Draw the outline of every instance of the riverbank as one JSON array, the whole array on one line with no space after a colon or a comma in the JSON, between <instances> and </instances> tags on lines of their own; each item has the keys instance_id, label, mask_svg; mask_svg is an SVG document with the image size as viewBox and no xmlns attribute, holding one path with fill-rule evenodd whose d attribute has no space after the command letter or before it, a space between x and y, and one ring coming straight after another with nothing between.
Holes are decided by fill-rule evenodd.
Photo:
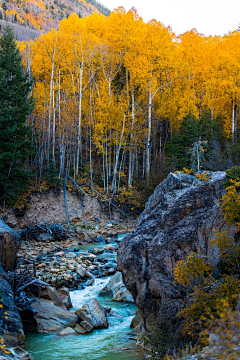
<instances>
[{"instance_id":1,"label":"riverbank","mask_svg":"<svg viewBox=\"0 0 240 360\"><path fill-rule=\"evenodd\" d=\"M136 312L137 308L133 302L117 301L113 301L113 296L99 296L100 292L108 283L116 271L116 261L118 244L125 236L123 229L117 232L113 229L106 234L115 234L111 237L103 238L101 243L84 243L78 240L74 236L66 242L55 242L49 241L45 243L34 241L31 242L31 250L27 256L22 254L28 249L29 244L24 243L18 258L23 256L30 261L38 254L39 254L35 259L38 278L48 282L53 286L55 281L54 276L49 278L40 274L38 268L42 269L40 273L49 272L55 274L49 265L54 266L54 269L59 270L58 274L59 278L64 270L66 274L66 269L61 269L62 263L66 268L68 265L68 274L72 276L73 281L68 283L70 289L77 289L70 292L71 300L73 307L70 311L75 311L87 303L92 299L96 299L106 308L111 309L107 317L109 325L108 329L95 330L89 334L81 335L69 335L66 337L62 337L56 332L46 334L26 332L26 337L25 350L29 352L34 360L43 360L62 359L66 360L83 358L87 360L97 359L100 360L110 360L114 358L120 360L137 360L148 358L149 354L143 351L141 347L136 346L134 340L130 334L128 334L131 330L130 326ZM74 273L79 265L86 269L85 277L80 275L75 284ZM26 270L31 265L23 264L20 268ZM41 265L40 261L45 261L46 267ZM29 271L34 272L31 266ZM118 300L123 300L118 296ZM93 229L89 230L89 234ZM103 229L98 229L102 232Z\"/></svg>"},{"instance_id":2,"label":"riverbank","mask_svg":"<svg viewBox=\"0 0 240 360\"><path fill-rule=\"evenodd\" d=\"M92 222L85 224L76 224L68 229L68 238L63 240L55 239L50 233L45 230L39 234L35 231L33 236L29 239L24 233L24 239L20 250L18 254L18 265L17 270L21 273L28 273L36 278L49 284L57 288L66 287L70 289L81 289L83 284L88 281L87 285L91 285L94 278L100 278L116 274L117 269L116 262L116 253L118 249L118 244L126 234L133 229L133 223L120 223L106 221L100 224Z\"/></svg>"}]
</instances>

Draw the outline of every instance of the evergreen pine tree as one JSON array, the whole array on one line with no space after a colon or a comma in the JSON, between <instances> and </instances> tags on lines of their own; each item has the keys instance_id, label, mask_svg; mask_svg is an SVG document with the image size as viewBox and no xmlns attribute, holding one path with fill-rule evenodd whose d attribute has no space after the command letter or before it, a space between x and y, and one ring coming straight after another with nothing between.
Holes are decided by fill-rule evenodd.
<instances>
[{"instance_id":1,"label":"evergreen pine tree","mask_svg":"<svg viewBox=\"0 0 240 360\"><path fill-rule=\"evenodd\" d=\"M2 37L0 39L0 203L4 204L14 201L19 191L23 190L27 182L28 175L23 169L23 163L26 158L33 153L33 149L31 127L26 125L26 121L27 117L31 112L33 108L33 99L29 96L31 91L32 83L29 79L28 75L25 75L21 57L17 47L12 28L8 24L4 29Z\"/></svg>"}]
</instances>

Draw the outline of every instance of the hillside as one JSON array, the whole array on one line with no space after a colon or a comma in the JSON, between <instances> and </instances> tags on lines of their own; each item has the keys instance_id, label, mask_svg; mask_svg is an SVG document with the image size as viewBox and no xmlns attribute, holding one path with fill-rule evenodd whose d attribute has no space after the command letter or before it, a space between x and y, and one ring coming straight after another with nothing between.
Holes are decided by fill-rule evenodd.
<instances>
[{"instance_id":1,"label":"hillside","mask_svg":"<svg viewBox=\"0 0 240 360\"><path fill-rule=\"evenodd\" d=\"M4 26L5 20L11 21L16 35L19 41L32 39L38 37L43 32L49 31L53 28L58 28L59 22L64 18L66 18L73 13L77 13L79 17L85 17L95 12L107 16L111 13L108 9L95 0L20 0L0 0L0 27ZM1 34L1 27L0 32Z\"/></svg>"}]
</instances>

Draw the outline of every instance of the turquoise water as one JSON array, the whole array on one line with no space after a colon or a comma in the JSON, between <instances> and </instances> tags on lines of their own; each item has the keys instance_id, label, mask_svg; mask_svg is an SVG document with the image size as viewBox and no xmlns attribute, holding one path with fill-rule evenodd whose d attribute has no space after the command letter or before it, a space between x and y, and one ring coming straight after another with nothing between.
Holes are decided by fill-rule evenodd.
<instances>
[{"instance_id":1,"label":"turquoise water","mask_svg":"<svg viewBox=\"0 0 240 360\"><path fill-rule=\"evenodd\" d=\"M92 298L97 298L102 305L110 307L114 310L114 316L108 316L109 325L109 329L96 330L92 333L87 335L76 335L64 337L60 337L55 334L33 334L35 333L26 334L26 345L25 350L30 353L34 360L68 360L72 359L77 360L92 360L96 359L103 360L139 360L144 358L141 350L135 346L133 341L129 339L127 334L130 330L130 323L136 311L136 306L132 304L113 302L108 298L99 297L97 293L106 285L110 278L96 279L94 285L81 290L71 292L71 297L75 311Z\"/></svg>"},{"instance_id":2,"label":"turquoise water","mask_svg":"<svg viewBox=\"0 0 240 360\"><path fill-rule=\"evenodd\" d=\"M101 297L98 295L101 289L106 285L110 278L95 279L93 286L71 292L71 297L73 305L73 310L76 310L93 298L97 298L100 303L104 306L111 307L115 316L108 315L109 329L96 330L92 333L87 335L75 335L64 337L60 337L55 334L36 334L32 333L26 334L26 343L25 350L30 353L34 360L92 360L96 359L101 360L141 360L145 358L141 348L137 347L134 341L130 340L127 334L130 330L130 324L132 319L136 312L136 306L133 304L113 302L107 297ZM106 244L91 244L89 245L81 245L79 250L90 252L94 247L102 247ZM116 254L106 254L105 256L116 258Z\"/></svg>"}]
</instances>

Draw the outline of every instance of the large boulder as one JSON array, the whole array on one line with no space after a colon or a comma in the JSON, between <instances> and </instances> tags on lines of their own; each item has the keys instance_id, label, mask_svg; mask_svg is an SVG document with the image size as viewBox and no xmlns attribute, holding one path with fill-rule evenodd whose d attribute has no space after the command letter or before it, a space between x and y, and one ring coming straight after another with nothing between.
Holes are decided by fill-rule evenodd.
<instances>
[{"instance_id":1,"label":"large boulder","mask_svg":"<svg viewBox=\"0 0 240 360\"><path fill-rule=\"evenodd\" d=\"M156 329L165 329L165 333L169 336L177 336L180 326L180 319L175 316L184 305L184 289L174 282L173 269L178 261L186 258L186 254L200 250L204 254L216 260L218 256L218 249L210 247L210 242L215 236L214 229L222 231L228 230L218 203L225 191L223 184L225 177L225 172L210 173L208 181L202 182L196 177L178 172L170 174L157 188L146 204L145 210L139 217L136 229L122 240L118 253L118 269L123 273L123 282L131 293L137 305L143 312L145 326L148 333L153 334ZM234 236L234 229L230 229L232 236Z\"/></svg>"},{"instance_id":2,"label":"large boulder","mask_svg":"<svg viewBox=\"0 0 240 360\"><path fill-rule=\"evenodd\" d=\"M99 295L104 297L106 296L111 297L113 301L124 302L134 302L133 298L131 294L124 285L121 272L117 272L114 276L112 276L107 285L103 288L99 294Z\"/></svg>"},{"instance_id":3,"label":"large boulder","mask_svg":"<svg viewBox=\"0 0 240 360\"><path fill-rule=\"evenodd\" d=\"M0 220L0 263L5 271L9 271L13 270L15 265L16 255L21 246L21 241L20 237L16 231L11 228L2 220Z\"/></svg>"},{"instance_id":4,"label":"large boulder","mask_svg":"<svg viewBox=\"0 0 240 360\"><path fill-rule=\"evenodd\" d=\"M107 318L107 309L102 306L101 305L96 299L93 299L76 311L77 316L79 317L80 321L85 321L93 327L91 328L98 329L105 329L109 326Z\"/></svg>"},{"instance_id":5,"label":"large boulder","mask_svg":"<svg viewBox=\"0 0 240 360\"><path fill-rule=\"evenodd\" d=\"M64 309L68 308L67 307L63 302L63 301L58 291L54 287L50 286L46 286L46 288L42 290L41 289L40 296L41 298L53 301L54 305L61 307Z\"/></svg>"},{"instance_id":6,"label":"large boulder","mask_svg":"<svg viewBox=\"0 0 240 360\"><path fill-rule=\"evenodd\" d=\"M3 336L7 343L8 347L24 346L25 341L25 337L23 328L20 316L16 305L14 301L14 297L13 292L10 286L7 281L0 276L0 297L3 301L1 303L3 306L3 308L0 308L0 338ZM4 315L5 311L8 314Z\"/></svg>"},{"instance_id":7,"label":"large boulder","mask_svg":"<svg viewBox=\"0 0 240 360\"><path fill-rule=\"evenodd\" d=\"M33 315L34 319L35 331L41 333L47 333L57 331L67 327L73 327L77 324L78 318L74 311L67 311L67 310L55 305L52 301L44 299L39 299L30 306L37 312Z\"/></svg>"}]
</instances>

